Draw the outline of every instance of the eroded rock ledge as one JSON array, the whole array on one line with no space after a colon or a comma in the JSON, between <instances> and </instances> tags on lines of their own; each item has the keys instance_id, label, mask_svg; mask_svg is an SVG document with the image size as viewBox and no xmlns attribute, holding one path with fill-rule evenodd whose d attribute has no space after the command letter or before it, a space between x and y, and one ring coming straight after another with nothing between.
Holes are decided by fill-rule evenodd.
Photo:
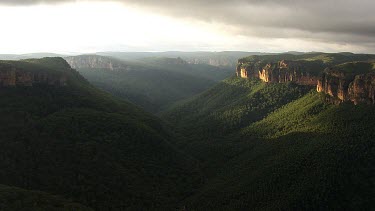
<instances>
[{"instance_id":1,"label":"eroded rock ledge","mask_svg":"<svg viewBox=\"0 0 375 211\"><path fill-rule=\"evenodd\" d=\"M323 63L307 61L291 61L283 60L276 63L260 61L252 62L242 62L239 60L236 71L237 77L248 78L258 78L263 81L269 83L279 83L294 82L301 85L305 85L316 86L317 91L324 93L329 97L325 99L329 102L337 104L348 101L358 104L358 103L375 104L375 67L374 63L368 62L350 62L326 68Z\"/></svg>"},{"instance_id":2,"label":"eroded rock ledge","mask_svg":"<svg viewBox=\"0 0 375 211\"><path fill-rule=\"evenodd\" d=\"M265 82L277 83L294 82L298 84L305 85L309 85L313 86L316 85L319 78L316 70L322 69L321 64L316 62L292 61L283 60L276 63L268 63L261 61L256 62L244 63L239 62L237 69L237 75L244 78L248 78L253 77L258 78Z\"/></svg>"},{"instance_id":3,"label":"eroded rock ledge","mask_svg":"<svg viewBox=\"0 0 375 211\"><path fill-rule=\"evenodd\" d=\"M363 103L371 104L375 104L375 73L371 71L367 68L362 69L357 75L355 72L346 72L339 68L335 67L333 68L327 68L324 72L319 80L318 79L317 90L318 92L322 92L331 97L326 99L333 103L338 104L342 102L349 101L353 102L354 104ZM366 64L361 64L357 63L349 65L361 65L366 66Z\"/></svg>"}]
</instances>

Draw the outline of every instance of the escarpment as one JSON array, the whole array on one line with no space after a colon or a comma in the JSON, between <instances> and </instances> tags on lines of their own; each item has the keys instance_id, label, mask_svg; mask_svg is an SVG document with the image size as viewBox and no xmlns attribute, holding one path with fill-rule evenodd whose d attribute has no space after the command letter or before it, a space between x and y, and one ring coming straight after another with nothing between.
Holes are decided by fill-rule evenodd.
<instances>
[{"instance_id":1,"label":"escarpment","mask_svg":"<svg viewBox=\"0 0 375 211\"><path fill-rule=\"evenodd\" d=\"M331 69L327 69L322 75L317 84L317 92L322 92L330 96L332 98L327 98L327 101L329 101L333 103L339 103L344 101L348 99L348 90L350 83L354 80L354 76L348 75L346 75L342 72L335 70Z\"/></svg>"},{"instance_id":2,"label":"escarpment","mask_svg":"<svg viewBox=\"0 0 375 211\"><path fill-rule=\"evenodd\" d=\"M292 61L282 60L278 62L254 61L245 61L239 60L236 71L237 77L248 78L257 78L268 83L280 83L293 82L302 85L316 86L316 91L327 94L326 101L331 103L338 104L348 101L356 104L360 103L375 104L375 65L371 62L349 62L338 65L329 68L327 64L315 61Z\"/></svg>"},{"instance_id":3,"label":"escarpment","mask_svg":"<svg viewBox=\"0 0 375 211\"><path fill-rule=\"evenodd\" d=\"M34 63L37 60L28 61L0 61L0 87L5 87L28 86L33 86L39 84L54 86L67 86L67 74L63 71L55 71L45 68L44 66L40 66Z\"/></svg>"},{"instance_id":4,"label":"escarpment","mask_svg":"<svg viewBox=\"0 0 375 211\"><path fill-rule=\"evenodd\" d=\"M375 104L375 73L370 73L372 74L358 75L356 76L354 80L350 85L348 90L348 94L351 101L352 101L356 104L362 102L368 103Z\"/></svg>"},{"instance_id":5,"label":"escarpment","mask_svg":"<svg viewBox=\"0 0 375 211\"><path fill-rule=\"evenodd\" d=\"M258 78L264 82L279 83L294 82L298 84L305 85L316 85L319 78L316 70L318 70L321 68L318 63L298 61L291 61L283 60L276 63L270 61L269 63L261 61L244 63L240 62L237 67L237 76L245 78ZM317 69L312 69L315 67L316 65Z\"/></svg>"},{"instance_id":6,"label":"escarpment","mask_svg":"<svg viewBox=\"0 0 375 211\"><path fill-rule=\"evenodd\" d=\"M73 69L83 69L87 68L92 69L105 69L113 71L126 69L130 68L122 62L118 61L115 59L102 56L94 55L80 55L82 56L78 56L66 57L65 59Z\"/></svg>"},{"instance_id":7,"label":"escarpment","mask_svg":"<svg viewBox=\"0 0 375 211\"><path fill-rule=\"evenodd\" d=\"M336 104L347 101L350 101L356 104L360 103L375 104L375 74L373 64L369 63L359 62L349 63L344 64L334 67L326 69L318 81L317 87L317 91L324 93L331 97L326 99L331 102Z\"/></svg>"}]
</instances>

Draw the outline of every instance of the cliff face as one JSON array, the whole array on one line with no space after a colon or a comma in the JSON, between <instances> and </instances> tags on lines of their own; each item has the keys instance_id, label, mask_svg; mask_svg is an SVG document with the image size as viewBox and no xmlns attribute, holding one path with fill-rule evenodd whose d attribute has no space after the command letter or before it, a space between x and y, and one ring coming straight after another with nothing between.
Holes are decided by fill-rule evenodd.
<instances>
[{"instance_id":1,"label":"cliff face","mask_svg":"<svg viewBox=\"0 0 375 211\"><path fill-rule=\"evenodd\" d=\"M236 70L237 76L245 78L255 77L260 79L265 82L277 83L294 82L298 84L305 85L316 85L319 78L316 76L311 75L308 71L304 71L304 66L302 62L294 61L290 61L282 60L281 62L275 63L254 62L243 64L245 63L239 63Z\"/></svg>"},{"instance_id":2,"label":"cliff face","mask_svg":"<svg viewBox=\"0 0 375 211\"><path fill-rule=\"evenodd\" d=\"M334 66L334 67L325 68L321 63L308 61L289 61L283 60L276 63L260 61L252 62L242 62L240 59L236 71L237 77L248 78L258 78L263 81L269 83L279 83L294 82L301 85L305 85L316 86L317 91L327 94L326 101L331 103L338 104L346 101L350 101L356 104L360 103L375 104L375 64L370 62L349 62Z\"/></svg>"},{"instance_id":3,"label":"cliff face","mask_svg":"<svg viewBox=\"0 0 375 211\"><path fill-rule=\"evenodd\" d=\"M325 93L334 98L330 100L335 103L339 103L345 101L348 97L348 89L349 85L354 78L353 76L349 76L339 71L338 71L327 69L318 81L317 86L317 91Z\"/></svg>"},{"instance_id":4,"label":"cliff face","mask_svg":"<svg viewBox=\"0 0 375 211\"><path fill-rule=\"evenodd\" d=\"M331 69L326 71L318 82L317 87L317 91L325 93L331 97L326 100L336 104L342 103L340 102L350 101L356 104L360 103L375 104L375 74L373 73L361 74L357 75L353 74L346 74L342 72L336 71Z\"/></svg>"},{"instance_id":5,"label":"cliff face","mask_svg":"<svg viewBox=\"0 0 375 211\"><path fill-rule=\"evenodd\" d=\"M4 87L25 86L32 86L36 84L44 84L54 86L65 86L67 82L67 77L63 74L51 74L47 72L43 72L26 70L22 68L19 68L11 64L0 64L0 87Z\"/></svg>"},{"instance_id":6,"label":"cliff face","mask_svg":"<svg viewBox=\"0 0 375 211\"><path fill-rule=\"evenodd\" d=\"M239 63L237 66L236 74L238 77L247 78L259 78L259 74L258 73L261 69L258 65L257 63L250 63L242 64L244 63Z\"/></svg>"},{"instance_id":7,"label":"cliff face","mask_svg":"<svg viewBox=\"0 0 375 211\"><path fill-rule=\"evenodd\" d=\"M354 80L350 85L348 91L348 95L350 100L354 102L354 104L358 104L360 102L375 104L375 74L373 73L371 74L357 75Z\"/></svg>"},{"instance_id":8,"label":"cliff face","mask_svg":"<svg viewBox=\"0 0 375 211\"><path fill-rule=\"evenodd\" d=\"M107 69L113 71L115 71L120 69L124 69L131 68L120 62L118 62L114 59L108 58L103 56L91 55L84 55L82 56L66 57L65 60L69 63L72 68L77 69L82 69L86 68L95 69Z\"/></svg>"}]
</instances>

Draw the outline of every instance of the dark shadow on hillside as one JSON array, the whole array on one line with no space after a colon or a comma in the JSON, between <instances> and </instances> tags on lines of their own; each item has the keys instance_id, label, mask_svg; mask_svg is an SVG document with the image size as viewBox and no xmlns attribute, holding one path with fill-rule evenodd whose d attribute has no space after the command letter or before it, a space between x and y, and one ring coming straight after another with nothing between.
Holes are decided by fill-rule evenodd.
<instances>
[{"instance_id":1,"label":"dark shadow on hillside","mask_svg":"<svg viewBox=\"0 0 375 211\"><path fill-rule=\"evenodd\" d=\"M343 140L335 139L333 135L302 132L296 132L285 135L275 140L263 140L261 144L258 143L254 146L245 150L237 156L226 162L214 178L193 198L188 199L192 208L197 208L209 210L216 207L220 207L224 210L228 209L245 210L250 208L257 210L318 210L341 209L370 209L374 202L373 195L374 185L371 180L373 167L369 160L374 160L371 150L362 147L372 141L369 140L351 145L344 145ZM238 143L239 148L247 145L249 140L243 140ZM209 199L209 203L203 203L202 198ZM358 156L358 147L363 154Z\"/></svg>"}]
</instances>

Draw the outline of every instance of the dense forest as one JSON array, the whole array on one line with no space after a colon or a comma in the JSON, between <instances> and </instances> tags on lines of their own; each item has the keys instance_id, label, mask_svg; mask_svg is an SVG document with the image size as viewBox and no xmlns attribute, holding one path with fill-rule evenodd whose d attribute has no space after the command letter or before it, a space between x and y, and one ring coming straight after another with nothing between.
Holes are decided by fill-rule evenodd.
<instances>
[{"instance_id":1,"label":"dense forest","mask_svg":"<svg viewBox=\"0 0 375 211\"><path fill-rule=\"evenodd\" d=\"M246 79L234 77L225 80L207 91L193 98L180 102L160 116L186 138L176 143L180 148L191 154L201 162L203 174L207 176L204 185L191 197L186 200L186 206L192 210L246 210L250 208L254 210L327 210L337 209L350 210L360 209L369 210L375 203L374 163L375 159L375 111L373 105L363 104L353 105L350 101L335 105L327 102L326 94L316 92L316 86L304 86L293 83L265 83L256 78ZM373 61L373 55L346 54L322 54L253 56L239 60L244 64L249 61L265 61L276 62L280 59L301 59L326 63L347 74L361 74L369 69L373 72L373 67L368 67L368 63L347 63L336 65L342 62L351 62L356 59L363 61Z\"/></svg>"},{"instance_id":2,"label":"dense forest","mask_svg":"<svg viewBox=\"0 0 375 211\"><path fill-rule=\"evenodd\" d=\"M189 194L199 180L195 171L196 165L194 159L177 150L170 142L173 140L171 132L165 128L161 121L131 104L116 98L92 86L77 72L71 69L62 58L22 61L22 63L31 65L17 65L21 70L33 72L34 68L45 73L63 71L68 78L67 86L54 86L43 84L37 84L30 87L0 87L0 132L1 143L0 154L0 183L25 189L43 191L56 195L60 195L70 201L80 203L97 210L160 209L171 209L177 206L177 202ZM13 199L9 197L9 203L13 203ZM40 194L41 198L49 195ZM45 197L44 201L50 201Z\"/></svg>"},{"instance_id":3,"label":"dense forest","mask_svg":"<svg viewBox=\"0 0 375 211\"><path fill-rule=\"evenodd\" d=\"M215 133L214 128L209 131L199 130L207 137L199 139L199 135L190 132L200 125L203 120L208 124L215 121L202 119L198 116L187 119L182 119L177 116L184 112L197 113L194 106L200 104L204 97L195 99L167 114L166 118L178 125L182 132L191 135L190 139L179 143L180 147L195 155L208 168L204 168L205 174L211 176L197 194L188 199L187 203L192 210L244 210L250 207L255 210L287 210L291 209L302 210L308 209L317 210L344 209L369 209L374 203L375 188L373 180L375 170L373 164L375 155L373 137L375 137L375 114L373 106L365 105L355 106L351 104L331 105L324 102L324 97L314 91L310 91L294 101L281 105L276 109L266 114L264 118L258 121L247 119L245 123L231 130L223 130L222 127L232 128L232 121L216 121L220 126ZM219 112L225 112L220 109L209 114L214 119L222 116ZM233 79L226 81L233 83L239 80L243 83L250 83L245 79ZM266 108L267 103L263 101L257 101L259 107ZM238 102L244 106L249 103L253 103L254 98L245 102ZM220 89L228 84L218 84L214 89ZM278 93L273 92L272 98L277 98ZM238 120L234 114L229 120ZM199 125L193 124L195 118ZM280 86L279 83L271 86ZM261 89L255 92L262 93ZM263 114L261 109L258 114Z\"/></svg>"},{"instance_id":4,"label":"dense forest","mask_svg":"<svg viewBox=\"0 0 375 211\"><path fill-rule=\"evenodd\" d=\"M0 210L337 210L370 210L375 203L375 142L375 111L373 105L346 102L339 104L327 103L325 93L316 93L316 87L299 85L295 83L265 83L256 78L229 77L220 82L226 73L201 64L193 67L182 61L162 57L142 59L156 69L141 69L149 66L126 63L132 67L143 67L138 69L117 71L87 69L73 70L63 58L30 59L19 61L1 61L0 68L9 67L32 74L44 74L47 78L64 76L66 83L62 84L35 83L30 86L0 86ZM276 61L280 58L288 58L319 61L334 65L353 60L372 60L372 55L338 54L288 55L252 56L239 61L250 61L262 59ZM173 81L183 75L190 87L201 86L200 90L189 94L185 91L171 95L151 79ZM156 99L164 104L149 104L150 98L143 102L130 99L128 94L147 93L145 86L159 93ZM180 81L165 85L165 89L179 88ZM142 103L151 107L147 110L159 116L155 116L141 109ZM356 71L346 64L341 67L350 72ZM208 80L213 82L203 86L203 82ZM218 75L210 76L210 71L214 71ZM137 83L145 78L145 84Z\"/></svg>"}]
</instances>

